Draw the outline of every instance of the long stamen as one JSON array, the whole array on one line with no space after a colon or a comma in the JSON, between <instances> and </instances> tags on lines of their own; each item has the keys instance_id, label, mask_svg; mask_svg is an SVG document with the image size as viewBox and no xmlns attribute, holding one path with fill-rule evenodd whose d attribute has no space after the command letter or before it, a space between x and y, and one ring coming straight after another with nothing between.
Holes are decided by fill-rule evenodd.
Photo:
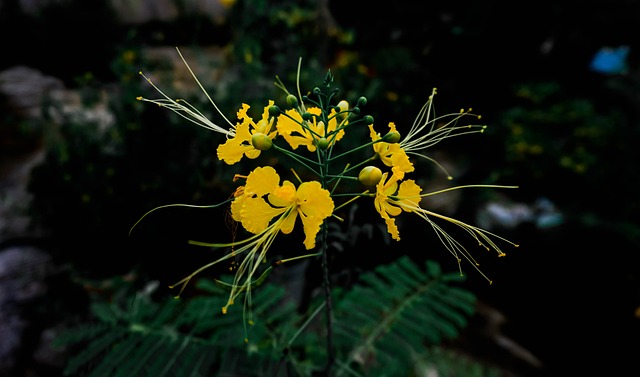
<instances>
[{"instance_id":1,"label":"long stamen","mask_svg":"<svg viewBox=\"0 0 640 377\"><path fill-rule=\"evenodd\" d=\"M167 95L154 84L151 79L146 76L141 72L138 73L146 79L148 83L158 91L165 98L161 99L149 99L139 96L136 100L153 103L159 106L167 108L185 119L197 125L210 130L230 136L233 136L233 131L225 129L217 125L210 120L186 101L181 99L174 100ZM186 106L181 104L180 102L185 103Z\"/></svg>"},{"instance_id":2,"label":"long stamen","mask_svg":"<svg viewBox=\"0 0 640 377\"><path fill-rule=\"evenodd\" d=\"M214 107L222 118L231 126L234 127L233 123L228 120L224 114L218 107L215 103L211 98L208 93L198 79L186 61L178 48L176 46L176 49L181 59L182 60L194 79L209 101Z\"/></svg>"}]
</instances>

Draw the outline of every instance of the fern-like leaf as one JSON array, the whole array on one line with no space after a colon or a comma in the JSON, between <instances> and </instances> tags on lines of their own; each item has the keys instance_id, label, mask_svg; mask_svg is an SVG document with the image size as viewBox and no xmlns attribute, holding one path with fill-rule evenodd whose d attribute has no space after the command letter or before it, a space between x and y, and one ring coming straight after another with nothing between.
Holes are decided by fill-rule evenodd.
<instances>
[{"instance_id":1,"label":"fern-like leaf","mask_svg":"<svg viewBox=\"0 0 640 377\"><path fill-rule=\"evenodd\" d=\"M94 303L91 307L96 323L84 325L61 334L56 341L58 345L81 346L81 350L68 360L64 373L69 376L82 375L89 377L123 377L152 376L156 377L205 376L215 375L225 369L234 371L244 365L253 365L254 372L264 370L257 366L273 367L280 355L278 338L273 333L274 328L286 331L289 321L296 318L293 307L281 304L284 293L283 288L273 285L265 285L253 293L254 315L257 323L249 328L250 339L245 340L245 330L241 311L231 311L224 316L219 309L226 304L227 296L221 289L214 293L210 286L205 286L210 293L183 301L170 298L160 301L153 301L149 294L139 294L134 298L122 303Z\"/></svg>"},{"instance_id":2,"label":"fern-like leaf","mask_svg":"<svg viewBox=\"0 0 640 377\"><path fill-rule=\"evenodd\" d=\"M361 284L345 294L336 305L335 324L336 343L343 375L352 375L356 370L366 375L391 375L397 366L402 375L406 375L407 366L414 364L415 360L427 347L440 344L444 339L454 338L467 323L467 318L474 313L475 296L469 292L454 286L454 282L462 280L458 274L443 274L436 262L428 261L424 269L418 268L408 257L402 257L393 263L382 266L361 276Z\"/></svg>"}]
</instances>

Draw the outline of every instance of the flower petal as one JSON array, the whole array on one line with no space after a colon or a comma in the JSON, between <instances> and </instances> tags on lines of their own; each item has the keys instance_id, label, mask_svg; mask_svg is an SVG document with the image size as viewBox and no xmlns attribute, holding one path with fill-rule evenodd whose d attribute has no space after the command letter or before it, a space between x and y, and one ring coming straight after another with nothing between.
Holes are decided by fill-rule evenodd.
<instances>
[{"instance_id":1,"label":"flower petal","mask_svg":"<svg viewBox=\"0 0 640 377\"><path fill-rule=\"evenodd\" d=\"M260 197L273 192L279 185L280 177L272 166L266 166L264 167L259 167L255 169L248 175L244 191L246 196L256 195Z\"/></svg>"},{"instance_id":2,"label":"flower petal","mask_svg":"<svg viewBox=\"0 0 640 377\"><path fill-rule=\"evenodd\" d=\"M400 185L397 196L401 204L402 209L408 212L413 212L414 209L419 207L420 202L422 198L419 194L422 190L420 186L416 184L414 180L406 180L408 181L403 181Z\"/></svg>"},{"instance_id":3,"label":"flower petal","mask_svg":"<svg viewBox=\"0 0 640 377\"><path fill-rule=\"evenodd\" d=\"M268 227L271 220L285 211L287 209L279 208L275 208L268 204L263 198L251 197L245 198L241 211L242 221L243 227L248 231L257 234L263 231Z\"/></svg>"},{"instance_id":4,"label":"flower petal","mask_svg":"<svg viewBox=\"0 0 640 377\"><path fill-rule=\"evenodd\" d=\"M315 247L315 241L317 234L324 219L331 215L334 208L334 204L329 192L321 187L320 183L316 181L302 183L299 187L297 195L298 201L298 209L303 226L305 235L305 239L304 244L307 249L311 249Z\"/></svg>"}]
</instances>

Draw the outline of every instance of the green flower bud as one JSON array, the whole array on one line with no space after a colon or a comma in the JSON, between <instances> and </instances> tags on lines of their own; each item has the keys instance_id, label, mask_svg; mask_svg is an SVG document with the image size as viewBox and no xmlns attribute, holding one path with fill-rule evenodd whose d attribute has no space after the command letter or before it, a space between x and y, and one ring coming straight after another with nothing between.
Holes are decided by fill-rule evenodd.
<instances>
[{"instance_id":1,"label":"green flower bud","mask_svg":"<svg viewBox=\"0 0 640 377\"><path fill-rule=\"evenodd\" d=\"M306 112L302 114L302 119L306 121L308 121L312 119L312 114L308 112Z\"/></svg>"},{"instance_id":2,"label":"green flower bud","mask_svg":"<svg viewBox=\"0 0 640 377\"><path fill-rule=\"evenodd\" d=\"M352 109L352 113L355 115L359 115L360 113L360 108L357 106Z\"/></svg>"},{"instance_id":3,"label":"green flower bud","mask_svg":"<svg viewBox=\"0 0 640 377\"><path fill-rule=\"evenodd\" d=\"M322 137L318 139L317 138L316 143L317 147L322 150L326 150L327 149L329 145L329 141L324 137Z\"/></svg>"},{"instance_id":4,"label":"green flower bud","mask_svg":"<svg viewBox=\"0 0 640 377\"><path fill-rule=\"evenodd\" d=\"M317 87L315 87L312 92L313 92L314 95L319 95L321 93L321 89Z\"/></svg>"},{"instance_id":5,"label":"green flower bud","mask_svg":"<svg viewBox=\"0 0 640 377\"><path fill-rule=\"evenodd\" d=\"M365 166L360 172L358 176L358 180L365 186L373 186L377 184L381 180L382 176L382 171L378 167L372 166Z\"/></svg>"},{"instance_id":6,"label":"green flower bud","mask_svg":"<svg viewBox=\"0 0 640 377\"><path fill-rule=\"evenodd\" d=\"M357 101L357 106L365 106L367 104L367 100L366 97L362 96Z\"/></svg>"},{"instance_id":7,"label":"green flower bud","mask_svg":"<svg viewBox=\"0 0 640 377\"><path fill-rule=\"evenodd\" d=\"M286 97L286 101L288 105L292 108L297 108L298 106L298 101L296 97L294 95L290 94Z\"/></svg>"},{"instance_id":8,"label":"green flower bud","mask_svg":"<svg viewBox=\"0 0 640 377\"><path fill-rule=\"evenodd\" d=\"M392 144L399 142L401 136L399 132L395 131L396 132L390 132L383 136L382 139L385 142Z\"/></svg>"},{"instance_id":9,"label":"green flower bud","mask_svg":"<svg viewBox=\"0 0 640 377\"><path fill-rule=\"evenodd\" d=\"M374 119L371 115L367 115L363 117L363 119L366 125L370 125L374 123Z\"/></svg>"},{"instance_id":10,"label":"green flower bud","mask_svg":"<svg viewBox=\"0 0 640 377\"><path fill-rule=\"evenodd\" d=\"M276 117L281 114L281 110L280 109L277 105L272 105L274 106L270 106L268 111L270 116Z\"/></svg>"},{"instance_id":11,"label":"green flower bud","mask_svg":"<svg viewBox=\"0 0 640 377\"><path fill-rule=\"evenodd\" d=\"M266 135L262 133L255 133L254 135L253 133L251 140L253 147L259 150L264 151L265 151L271 148L273 143L271 139Z\"/></svg>"}]
</instances>

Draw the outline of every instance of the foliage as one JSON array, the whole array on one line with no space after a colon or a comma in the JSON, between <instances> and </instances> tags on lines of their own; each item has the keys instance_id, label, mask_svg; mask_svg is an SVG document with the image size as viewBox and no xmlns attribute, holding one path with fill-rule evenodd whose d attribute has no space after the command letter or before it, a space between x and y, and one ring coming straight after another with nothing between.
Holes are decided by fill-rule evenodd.
<instances>
[{"instance_id":1,"label":"foliage","mask_svg":"<svg viewBox=\"0 0 640 377\"><path fill-rule=\"evenodd\" d=\"M274 369L306 376L322 372L327 358L332 358L324 345L328 335L335 331L336 371L342 375L413 375L428 370L471 372L472 367L441 347L444 342L455 337L473 311L473 294L453 286L459 275L443 275L434 261L423 272L405 258L362 275L360 283L352 287L336 286L329 296L336 301L328 315L336 320L333 326L321 323L317 311L302 314L283 304L283 290L267 282L253 293L248 314L260 319L251 325L247 344L236 340L249 321L232 310L225 317L215 313L231 304L234 291L247 292L262 279L231 284L231 299L200 280L198 297L160 300L145 291L123 301L96 302L90 307L97 321L59 339L77 350L67 366L67 374L112 375L205 375L211 372L245 375L273 375ZM203 239L212 233L237 235L226 218L203 215L183 217L176 211L156 217L127 240L127 229L141 213L169 202L199 204L223 201L232 191L229 177L249 171L245 160L232 168L214 159L211 145L228 140L212 133L202 133L183 124L183 118L129 101L141 94L137 73L141 65L155 73L176 68L152 63L137 48L123 48L111 67L122 82L106 102L118 120L106 127L92 120L63 117L62 123L50 119L50 146L46 160L33 174L34 214L52 234L58 258L72 263L82 274L102 277L133 269L165 280L194 264L193 258L180 255L188 239ZM360 108L374 108L379 112L404 118L400 134L406 136L410 122L399 107L415 106L414 90L427 97L422 88L404 91L404 78L417 74L412 54L407 47L386 47L363 63L359 54L346 50L336 55L326 54L329 44L350 45L354 35L335 26L323 7L312 2L269 4L259 1L238 3L229 18L238 28L227 51L223 78L212 85L211 94L222 109L238 105L238 98L258 109L271 92L273 70L289 72L284 82L309 81L333 62L349 90L340 92L344 98L359 98L345 114L353 112L352 125L357 125ZM450 222L479 241L499 250L482 230L421 208L413 208L432 228L458 262L469 257L466 249L432 221L431 216ZM353 222L354 204L344 233L332 223L323 225L325 244L347 255L357 235L379 229L389 239L384 226ZM394 205L414 206L416 185L403 187L397 194L389 191L402 177L394 175L378 191L382 217L395 216ZM411 152L432 161L421 149L448 137L447 126L461 133L456 120L472 110L452 114L455 119L435 128L429 111L422 114L418 131L429 130L426 136L415 137L426 142ZM207 118L217 115L200 93L178 93L198 110ZM349 131L360 137L342 142L343 151L354 152L370 137L368 128L352 126ZM76 81L88 88L83 104L88 107L98 102L94 77L88 73ZM362 190L357 179L343 175L341 185ZM309 68L295 76L293 66L302 55ZM260 160L265 165L291 168L278 158ZM326 97L309 97L326 105L325 112L331 111L330 100L337 90ZM329 303L316 296L313 302L316 311ZM387 145L380 135L366 147ZM296 251L288 245L276 251L289 256ZM320 16L322 30L310 33ZM370 147L359 152L374 161ZM388 233L392 233L394 219L387 218ZM323 172L330 158L325 157L319 169ZM323 180L335 180L325 170ZM362 266L350 262L350 272ZM334 79L329 72L325 85ZM474 132L484 130L473 124ZM385 120L376 129L385 129ZM136 46L135 37L127 43Z\"/></svg>"},{"instance_id":2,"label":"foliage","mask_svg":"<svg viewBox=\"0 0 640 377\"><path fill-rule=\"evenodd\" d=\"M237 310L221 316L219 309L226 301L225 291L210 280L202 279L197 284L200 293L193 297L181 299L153 297L153 286L111 302L93 302L91 309L95 320L63 333L56 341L59 346L66 345L78 350L66 364L65 375L106 376L137 376L142 375L167 376L220 375L265 376L287 375L310 376L322 370L325 350L321 340L326 329L316 315L322 307L322 302L308 313L299 313L285 295L284 288L270 282L257 289L253 297L255 323L250 326L247 340L242 342L243 322ZM336 336L338 367L337 375L413 376L427 370L468 375L484 375L497 372L464 359L441 347L442 342L456 337L474 311L475 295L457 285L464 279L460 275L443 273L435 262L428 262L423 270L405 256L394 262L363 274L353 289L335 294ZM296 332L298 326L304 327Z\"/></svg>"},{"instance_id":3,"label":"foliage","mask_svg":"<svg viewBox=\"0 0 640 377\"><path fill-rule=\"evenodd\" d=\"M637 159L638 153L632 141L640 139L640 134L634 124L636 117L626 109L629 100L615 100L627 97L639 84L633 80L614 78L607 80L599 95L588 97L579 93L571 93L572 88L553 82L522 83L514 87L515 104L501 113L496 128L504 131L499 135L493 130L488 130L496 144L505 146L495 150L507 163L508 169L495 169L492 174L495 181L517 177L522 183L523 189L519 194L530 199L538 195L550 195L555 202L562 203L562 209L572 221L587 227L609 228L621 236L635 243L640 240L640 229L637 225L638 202L632 199L636 196L634 188L626 183L640 178L635 168L629 162ZM592 202L587 206L577 198L587 197L596 198L600 193L609 191L615 187L615 198L601 198ZM553 191L549 192L549 179L553 179ZM624 205L615 203L623 198L628 198Z\"/></svg>"}]
</instances>

